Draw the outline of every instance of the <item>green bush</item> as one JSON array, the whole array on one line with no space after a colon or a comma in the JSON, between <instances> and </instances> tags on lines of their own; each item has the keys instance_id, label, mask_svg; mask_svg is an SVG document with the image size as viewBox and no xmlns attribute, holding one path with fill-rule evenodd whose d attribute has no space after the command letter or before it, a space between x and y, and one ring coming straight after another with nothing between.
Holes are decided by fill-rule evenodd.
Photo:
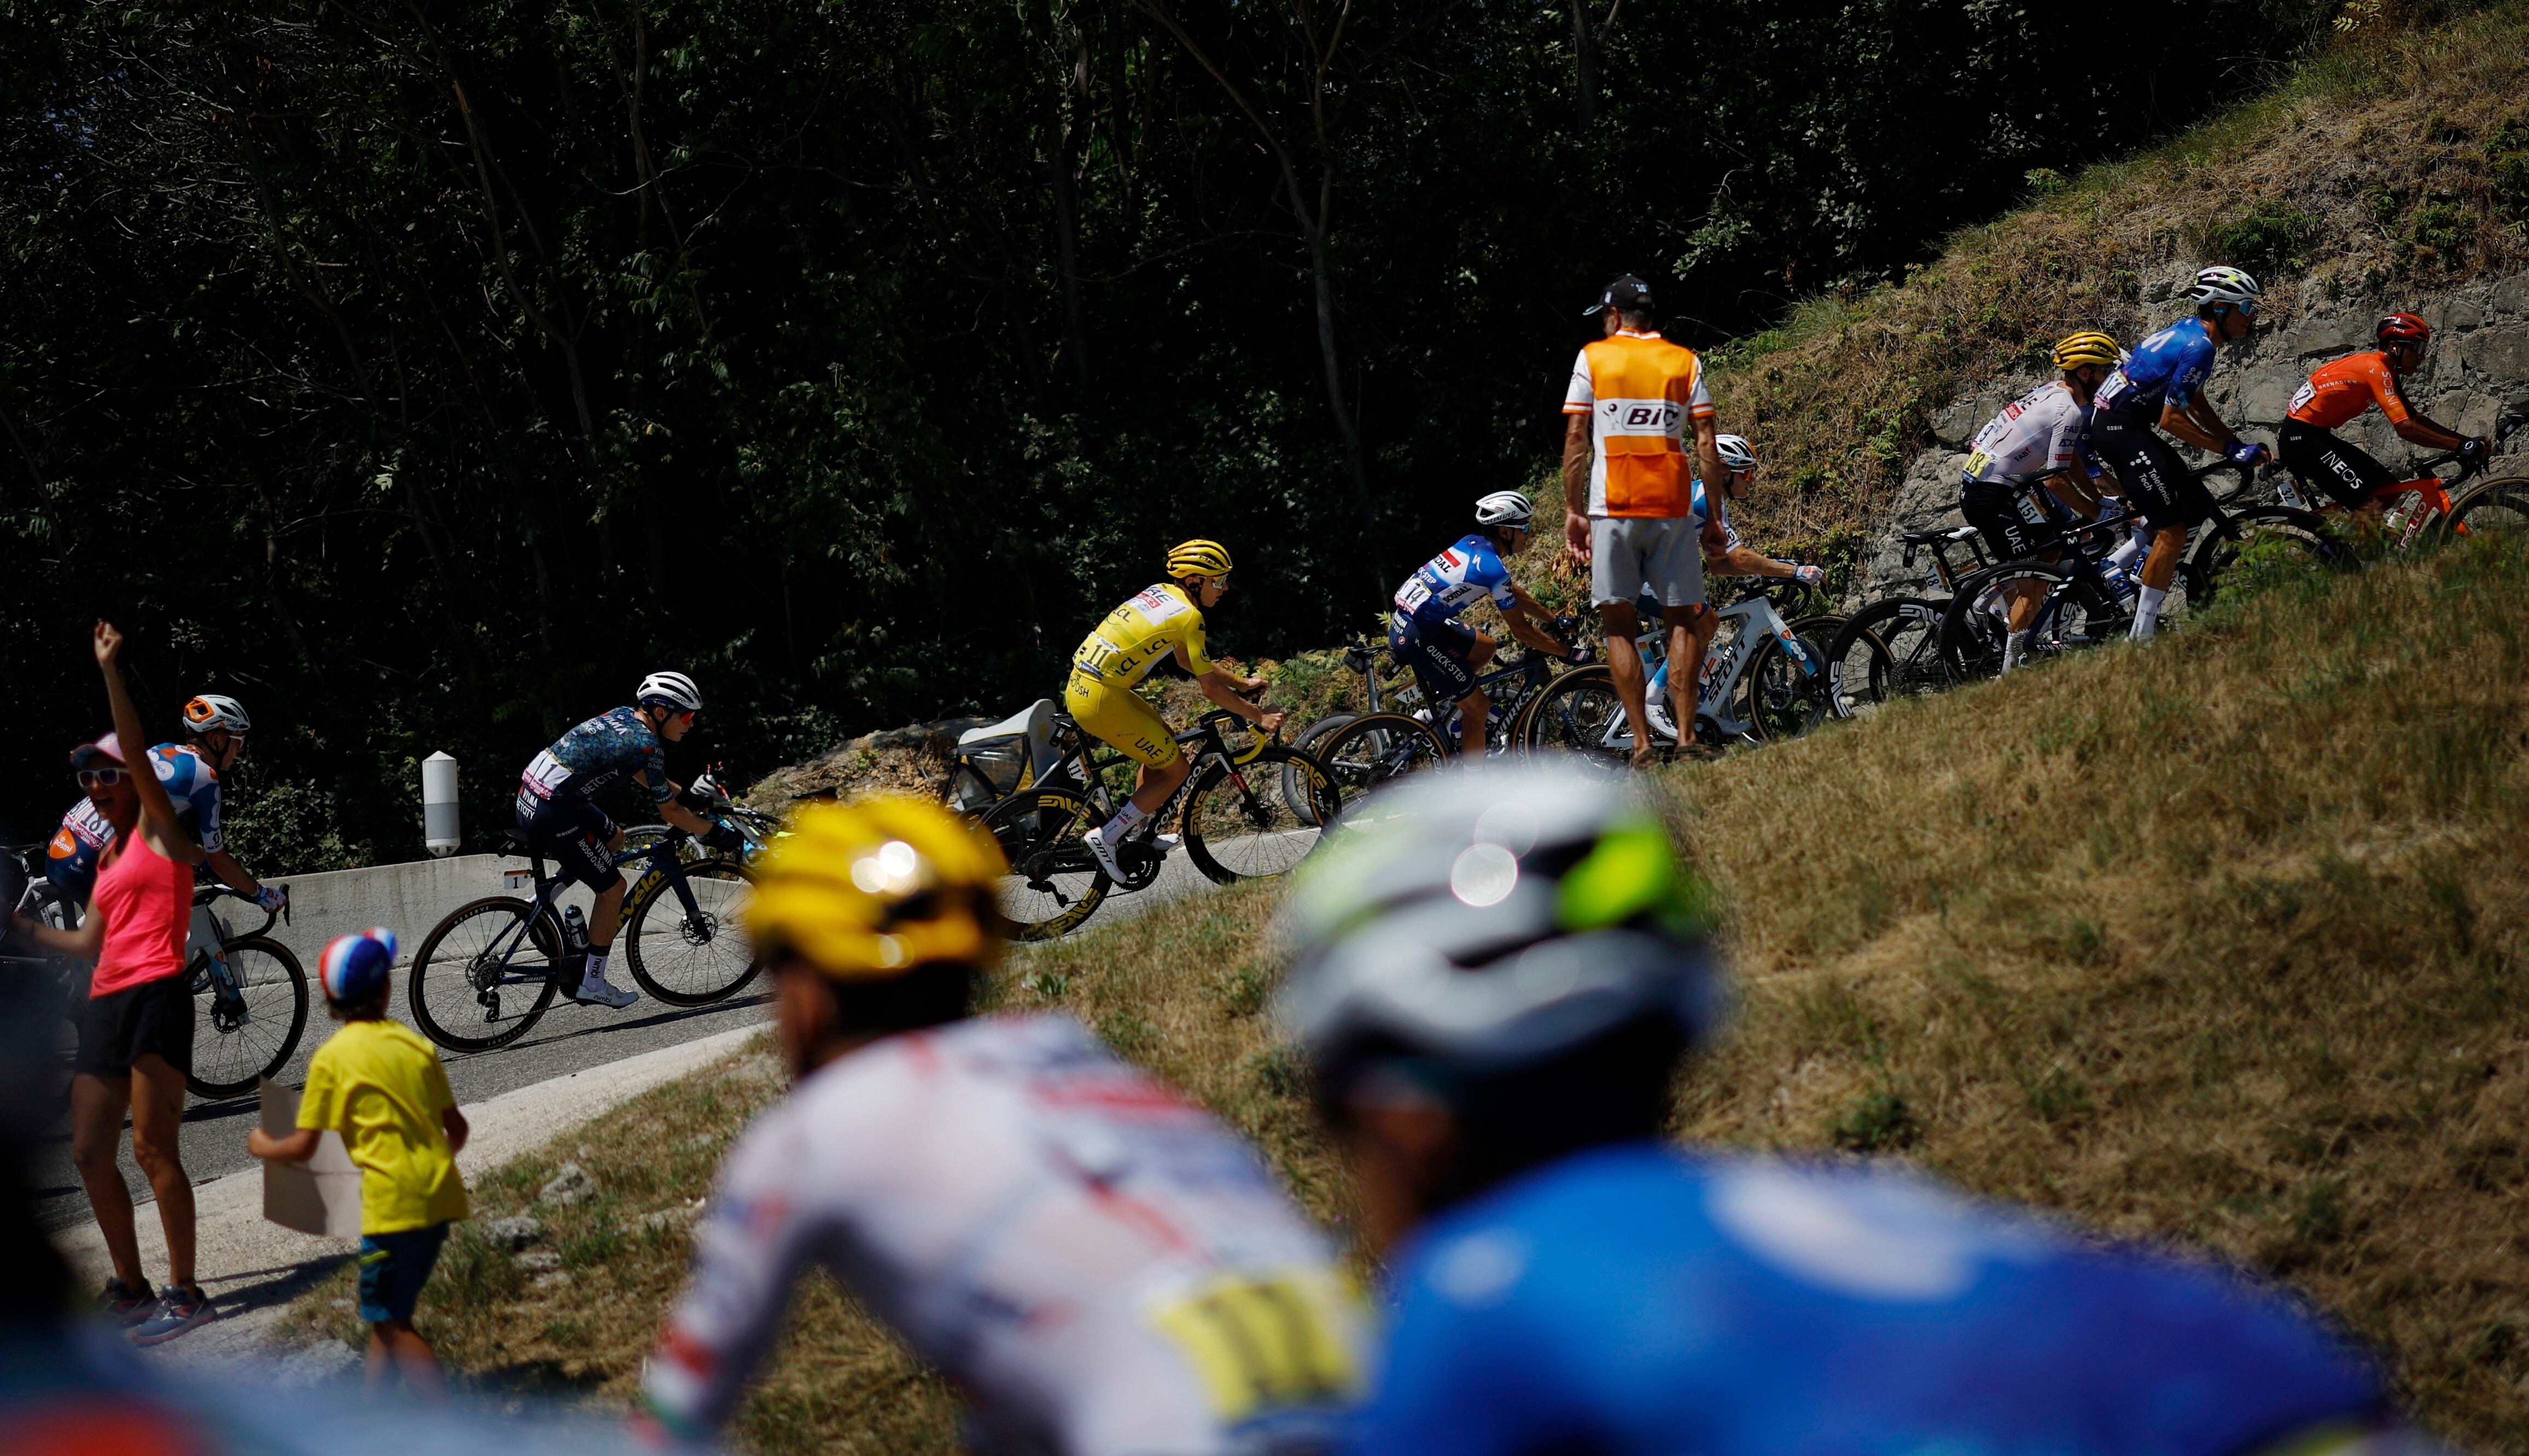
<instances>
[{"instance_id":1,"label":"green bush","mask_svg":"<svg viewBox=\"0 0 2529 1456\"><path fill-rule=\"evenodd\" d=\"M1836 1147L1858 1153L1873 1153L1906 1147L1914 1141L1919 1129L1904 1097L1885 1091L1865 1095L1832 1122L1828 1131Z\"/></svg>"},{"instance_id":2,"label":"green bush","mask_svg":"<svg viewBox=\"0 0 2529 1456\"><path fill-rule=\"evenodd\" d=\"M2418 209L2407 225L2406 238L2414 247L2440 255L2459 255L2466 251L2474 236L2475 221L2463 207L2451 202L2435 202Z\"/></svg>"},{"instance_id":3,"label":"green bush","mask_svg":"<svg viewBox=\"0 0 2529 1456\"><path fill-rule=\"evenodd\" d=\"M2315 217L2284 203L2269 201L2231 221L2214 225L2206 234L2206 247L2213 256L2260 276L2281 271L2297 271L2305 266L2324 230Z\"/></svg>"},{"instance_id":4,"label":"green bush","mask_svg":"<svg viewBox=\"0 0 2529 1456\"><path fill-rule=\"evenodd\" d=\"M2501 126L2486 142L2485 151L2491 175L2491 190L2497 214L2518 222L2529 222L2529 118L2514 118Z\"/></svg>"}]
</instances>

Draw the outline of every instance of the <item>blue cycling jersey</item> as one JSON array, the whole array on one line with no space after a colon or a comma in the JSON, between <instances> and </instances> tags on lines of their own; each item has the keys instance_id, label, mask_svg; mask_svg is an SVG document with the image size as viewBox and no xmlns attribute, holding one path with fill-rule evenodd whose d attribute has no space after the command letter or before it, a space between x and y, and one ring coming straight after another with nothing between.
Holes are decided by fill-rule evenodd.
<instances>
[{"instance_id":1,"label":"blue cycling jersey","mask_svg":"<svg viewBox=\"0 0 2529 1456\"><path fill-rule=\"evenodd\" d=\"M46 878L73 904L84 905L90 899L101 856L118 834L114 826L88 798L83 798L67 812L47 848Z\"/></svg>"},{"instance_id":2,"label":"blue cycling jersey","mask_svg":"<svg viewBox=\"0 0 2529 1456\"><path fill-rule=\"evenodd\" d=\"M1350 1448L1365 1452L1694 1454L1697 1456L2233 1456L2332 1420L2376 1418L2386 1409L2377 1378L2343 1346L2279 1297L2253 1292L2220 1272L2135 1251L2094 1247L1907 1174L1754 1158L1698 1156L1640 1143L1579 1155L1493 1191L1436 1221L1398 1261L1392 1334L1379 1390L1357 1419Z\"/></svg>"},{"instance_id":3,"label":"blue cycling jersey","mask_svg":"<svg viewBox=\"0 0 2529 1456\"><path fill-rule=\"evenodd\" d=\"M2150 336L2102 383L2094 397L2093 414L2111 413L2155 423L2166 403L2188 408L2211 372L2215 355L2215 341L2206 326L2198 319L2188 316Z\"/></svg>"},{"instance_id":4,"label":"blue cycling jersey","mask_svg":"<svg viewBox=\"0 0 2529 1456\"><path fill-rule=\"evenodd\" d=\"M518 813L528 816L542 802L586 801L627 775L643 774L652 803L665 803L673 794L663 743L633 707L625 705L580 723L536 756L523 772L517 805Z\"/></svg>"},{"instance_id":5,"label":"blue cycling jersey","mask_svg":"<svg viewBox=\"0 0 2529 1456\"><path fill-rule=\"evenodd\" d=\"M1486 598L1506 611L1516 603L1509 571L1487 537L1473 532L1418 569L1396 592L1394 607L1424 624L1451 621Z\"/></svg>"},{"instance_id":6,"label":"blue cycling jersey","mask_svg":"<svg viewBox=\"0 0 2529 1456\"><path fill-rule=\"evenodd\" d=\"M149 750L149 763L182 818L187 819L196 842L206 853L222 853L225 847L220 818L220 793L216 772L195 747L189 744L166 743Z\"/></svg>"}]
</instances>

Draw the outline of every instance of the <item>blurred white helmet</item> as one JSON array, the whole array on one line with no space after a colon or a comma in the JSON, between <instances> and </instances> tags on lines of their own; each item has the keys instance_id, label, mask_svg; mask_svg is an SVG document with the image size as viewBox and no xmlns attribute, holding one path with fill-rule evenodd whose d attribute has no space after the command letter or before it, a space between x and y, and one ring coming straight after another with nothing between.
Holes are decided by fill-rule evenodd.
<instances>
[{"instance_id":1,"label":"blurred white helmet","mask_svg":"<svg viewBox=\"0 0 2529 1456\"><path fill-rule=\"evenodd\" d=\"M1758 468L1759 461L1747 441L1739 435L1724 434L1716 437L1716 448L1721 464L1733 471L1749 471Z\"/></svg>"}]
</instances>

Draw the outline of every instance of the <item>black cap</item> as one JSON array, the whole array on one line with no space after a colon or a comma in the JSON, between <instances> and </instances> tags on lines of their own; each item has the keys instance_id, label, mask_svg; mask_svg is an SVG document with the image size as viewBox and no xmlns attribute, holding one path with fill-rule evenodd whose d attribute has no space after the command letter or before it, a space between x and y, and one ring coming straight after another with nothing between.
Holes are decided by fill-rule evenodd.
<instances>
[{"instance_id":1,"label":"black cap","mask_svg":"<svg viewBox=\"0 0 2529 1456\"><path fill-rule=\"evenodd\" d=\"M1594 316L1610 308L1626 314L1648 314L1655 306L1649 286L1638 277L1627 274L1606 286L1596 304L1585 311L1585 317Z\"/></svg>"}]
</instances>

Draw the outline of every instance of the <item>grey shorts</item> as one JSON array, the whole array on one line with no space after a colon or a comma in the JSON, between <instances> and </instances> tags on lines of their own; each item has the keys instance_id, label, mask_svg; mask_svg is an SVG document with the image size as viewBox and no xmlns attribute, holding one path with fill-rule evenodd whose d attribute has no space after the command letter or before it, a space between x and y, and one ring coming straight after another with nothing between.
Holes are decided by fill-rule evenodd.
<instances>
[{"instance_id":1,"label":"grey shorts","mask_svg":"<svg viewBox=\"0 0 2529 1456\"><path fill-rule=\"evenodd\" d=\"M1592 518L1590 522L1592 605L1629 602L1646 591L1668 608L1701 604L1704 595L1700 525L1692 517L1668 518Z\"/></svg>"}]
</instances>

